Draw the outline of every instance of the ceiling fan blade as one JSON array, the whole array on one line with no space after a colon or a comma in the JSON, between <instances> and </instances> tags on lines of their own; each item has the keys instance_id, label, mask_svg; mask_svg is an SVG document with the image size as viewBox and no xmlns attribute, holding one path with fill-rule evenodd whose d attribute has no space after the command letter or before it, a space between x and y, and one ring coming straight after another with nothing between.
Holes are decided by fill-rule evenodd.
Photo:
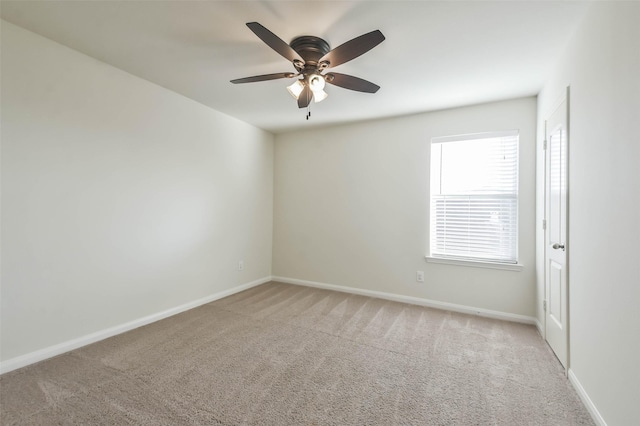
<instances>
[{"instance_id":1,"label":"ceiling fan blade","mask_svg":"<svg viewBox=\"0 0 640 426\"><path fill-rule=\"evenodd\" d=\"M334 67L351 60L367 52L385 40L384 35L378 30L373 31L365 34L346 42L330 51L319 60L319 64L324 61L329 61L329 67Z\"/></svg>"},{"instance_id":2,"label":"ceiling fan blade","mask_svg":"<svg viewBox=\"0 0 640 426\"><path fill-rule=\"evenodd\" d=\"M357 91L368 93L376 93L380 87L380 86L366 80L356 77L344 74L337 73L328 73L325 77L326 82L340 87L352 90Z\"/></svg>"},{"instance_id":3,"label":"ceiling fan blade","mask_svg":"<svg viewBox=\"0 0 640 426\"><path fill-rule=\"evenodd\" d=\"M254 76L243 78L231 80L231 83L238 84L243 83L247 83L264 81L285 78L291 78L295 76L295 73L288 72L286 73L277 73L262 75Z\"/></svg>"},{"instance_id":4,"label":"ceiling fan blade","mask_svg":"<svg viewBox=\"0 0 640 426\"><path fill-rule=\"evenodd\" d=\"M305 85L304 89L303 89L298 98L298 107L300 108L304 108L308 106L311 101L312 97L313 99L313 94L310 89L308 85Z\"/></svg>"},{"instance_id":5,"label":"ceiling fan blade","mask_svg":"<svg viewBox=\"0 0 640 426\"><path fill-rule=\"evenodd\" d=\"M282 56L292 62L299 61L304 64L303 58L292 48L285 42L262 25L256 22L250 22L245 24L265 43Z\"/></svg>"}]
</instances>

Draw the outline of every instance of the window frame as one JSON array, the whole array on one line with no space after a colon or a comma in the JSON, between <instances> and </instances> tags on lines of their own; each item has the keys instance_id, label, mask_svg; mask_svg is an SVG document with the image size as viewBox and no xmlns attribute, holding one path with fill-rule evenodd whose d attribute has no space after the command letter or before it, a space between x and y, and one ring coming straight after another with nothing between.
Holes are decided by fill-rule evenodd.
<instances>
[{"instance_id":1,"label":"window frame","mask_svg":"<svg viewBox=\"0 0 640 426\"><path fill-rule=\"evenodd\" d=\"M431 157L429 163L429 176L430 180L428 201L429 207L429 227L428 250L429 254L425 256L426 262L435 263L505 270L516 271L521 271L524 266L520 263L519 256L520 222L519 208L520 202L519 186L520 182L520 135L518 130L486 132L447 136L435 137L432 138L429 146L430 157L433 153L433 145L451 142L460 142L484 139L517 136L516 149L515 203L516 226L515 237L515 262L505 260L467 257L463 257L452 255L447 256L441 254L433 255L433 246L434 242L433 229L433 195L431 192L433 182L431 182L432 174Z\"/></svg>"}]
</instances>

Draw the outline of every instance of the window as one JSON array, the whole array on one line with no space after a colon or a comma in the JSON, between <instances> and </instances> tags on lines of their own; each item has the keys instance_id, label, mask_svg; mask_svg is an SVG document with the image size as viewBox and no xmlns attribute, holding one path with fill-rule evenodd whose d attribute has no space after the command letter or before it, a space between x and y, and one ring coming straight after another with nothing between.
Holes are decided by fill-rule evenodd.
<instances>
[{"instance_id":1,"label":"window","mask_svg":"<svg viewBox=\"0 0 640 426\"><path fill-rule=\"evenodd\" d=\"M431 258L499 263L517 263L518 215L518 148L519 136L517 130L508 132L490 133L436 138L432 139L431 154Z\"/></svg>"}]
</instances>

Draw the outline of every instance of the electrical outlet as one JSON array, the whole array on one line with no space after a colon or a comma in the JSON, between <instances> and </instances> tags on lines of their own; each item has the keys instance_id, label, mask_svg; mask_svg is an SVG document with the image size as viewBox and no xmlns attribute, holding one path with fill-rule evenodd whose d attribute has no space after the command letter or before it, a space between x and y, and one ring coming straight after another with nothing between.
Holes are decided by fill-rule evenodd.
<instances>
[{"instance_id":1,"label":"electrical outlet","mask_svg":"<svg viewBox=\"0 0 640 426\"><path fill-rule=\"evenodd\" d=\"M243 271L244 269L244 261L242 260L241 259L238 263L238 271Z\"/></svg>"},{"instance_id":2,"label":"electrical outlet","mask_svg":"<svg viewBox=\"0 0 640 426\"><path fill-rule=\"evenodd\" d=\"M424 271L416 271L416 281L419 282L424 282Z\"/></svg>"}]
</instances>

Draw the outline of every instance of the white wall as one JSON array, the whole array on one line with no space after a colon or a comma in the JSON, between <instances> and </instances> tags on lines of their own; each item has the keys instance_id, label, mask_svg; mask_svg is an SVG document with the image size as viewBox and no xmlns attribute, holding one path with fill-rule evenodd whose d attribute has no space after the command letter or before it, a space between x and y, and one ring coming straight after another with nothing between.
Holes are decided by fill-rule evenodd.
<instances>
[{"instance_id":1,"label":"white wall","mask_svg":"<svg viewBox=\"0 0 640 426\"><path fill-rule=\"evenodd\" d=\"M536 122L536 98L521 99L391 119L277 135L275 149L275 180L273 274L277 276L389 293L527 316L534 316L535 288L535 130ZM519 251L524 270L520 272L485 269L426 263L424 257L428 253L429 213L428 197L430 141L431 137L510 129L520 129L520 220ZM425 284L415 283L416 270L425 271Z\"/></svg>"},{"instance_id":2,"label":"white wall","mask_svg":"<svg viewBox=\"0 0 640 426\"><path fill-rule=\"evenodd\" d=\"M570 85L570 218L568 247L570 279L570 369L574 379L582 388L603 420L610 425L640 425L640 316L638 312L640 301L640 158L640 139L638 128L640 113L640 2L595 2L568 47L565 56L539 96L539 128L566 86ZM539 279L539 299L544 295L543 281ZM541 246L537 257L542 260L543 254ZM538 211L543 212L539 195ZM540 137L538 155L542 154Z\"/></svg>"},{"instance_id":3,"label":"white wall","mask_svg":"<svg viewBox=\"0 0 640 426\"><path fill-rule=\"evenodd\" d=\"M2 21L2 212L1 357L4 361L150 315L271 275L273 172L273 135L8 23ZM237 261L245 260L245 271L237 272Z\"/></svg>"}]
</instances>

